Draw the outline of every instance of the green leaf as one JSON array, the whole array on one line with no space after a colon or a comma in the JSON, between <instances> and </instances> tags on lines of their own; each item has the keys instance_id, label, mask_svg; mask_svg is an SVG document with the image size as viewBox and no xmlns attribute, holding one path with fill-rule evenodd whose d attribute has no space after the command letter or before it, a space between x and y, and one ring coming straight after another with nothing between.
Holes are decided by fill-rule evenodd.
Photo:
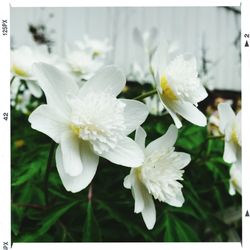
<instances>
[{"instance_id":1,"label":"green leaf","mask_svg":"<svg viewBox=\"0 0 250 250\"><path fill-rule=\"evenodd\" d=\"M163 237L164 241L169 242L190 242L199 241L199 238L197 234L187 223L175 216L167 210L168 211L165 211L164 221L163 225L164 233Z\"/></svg>"},{"instance_id":2,"label":"green leaf","mask_svg":"<svg viewBox=\"0 0 250 250\"><path fill-rule=\"evenodd\" d=\"M26 210L25 205L29 203L31 199L32 195L32 188L30 182L22 187L22 190L18 196L13 198L12 209L12 225L13 223L12 229L13 233L17 236L19 233L20 227L22 222L25 215Z\"/></svg>"},{"instance_id":3,"label":"green leaf","mask_svg":"<svg viewBox=\"0 0 250 250\"><path fill-rule=\"evenodd\" d=\"M86 219L84 224L83 231L83 241L85 242L100 241L102 240L101 231L93 212L92 203L93 202L89 201L87 207Z\"/></svg>"},{"instance_id":4,"label":"green leaf","mask_svg":"<svg viewBox=\"0 0 250 250\"><path fill-rule=\"evenodd\" d=\"M175 217L175 219L174 221L176 226L176 230L179 241L191 242L195 242L199 241L199 238L197 234L188 224L181 220Z\"/></svg>"},{"instance_id":5,"label":"green leaf","mask_svg":"<svg viewBox=\"0 0 250 250\"><path fill-rule=\"evenodd\" d=\"M32 179L33 176L39 171L41 166L43 165L41 164L36 163L38 162L32 162L25 170L25 171L18 176L16 181L12 182L12 186L18 186Z\"/></svg>"},{"instance_id":6,"label":"green leaf","mask_svg":"<svg viewBox=\"0 0 250 250\"><path fill-rule=\"evenodd\" d=\"M100 200L95 199L95 200L101 209L103 209L108 213L111 218L119 222L126 227L129 233L132 234L133 232L133 231L142 235L145 240L150 241L154 241L154 239L148 234L146 230L143 230L132 221L127 219L124 215L119 213L111 206Z\"/></svg>"},{"instance_id":7,"label":"green leaf","mask_svg":"<svg viewBox=\"0 0 250 250\"><path fill-rule=\"evenodd\" d=\"M79 203L79 201L75 201L67 205L63 204L59 208L57 207L48 215L41 221L40 226L40 227L34 234L30 233L29 235L25 235L25 240L28 241L34 241L38 238L46 233L65 213L78 203Z\"/></svg>"},{"instance_id":8,"label":"green leaf","mask_svg":"<svg viewBox=\"0 0 250 250\"><path fill-rule=\"evenodd\" d=\"M168 211L175 214L175 213L177 214L181 214L191 216L195 218L196 219L200 220L200 216L198 215L197 214L197 213L191 206L185 205L185 202L183 207L168 207Z\"/></svg>"},{"instance_id":9,"label":"green leaf","mask_svg":"<svg viewBox=\"0 0 250 250\"><path fill-rule=\"evenodd\" d=\"M164 231L163 240L166 242L174 242L176 238L175 231L174 221L172 219L170 215L166 216L164 216Z\"/></svg>"},{"instance_id":10,"label":"green leaf","mask_svg":"<svg viewBox=\"0 0 250 250\"><path fill-rule=\"evenodd\" d=\"M207 214L206 212L201 205L201 203L200 198L198 201L193 195L189 194L187 196L187 200L189 200L190 204L193 206L203 219L206 219L207 218Z\"/></svg>"}]
</instances>

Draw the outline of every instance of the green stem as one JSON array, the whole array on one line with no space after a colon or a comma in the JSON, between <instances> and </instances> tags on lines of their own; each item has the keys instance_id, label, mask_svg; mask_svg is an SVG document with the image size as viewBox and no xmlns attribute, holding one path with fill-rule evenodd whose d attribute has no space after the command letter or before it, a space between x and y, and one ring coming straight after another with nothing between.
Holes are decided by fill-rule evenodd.
<instances>
[{"instance_id":1,"label":"green stem","mask_svg":"<svg viewBox=\"0 0 250 250\"><path fill-rule=\"evenodd\" d=\"M89 186L88 195L88 201L91 202L92 200L93 195L92 182Z\"/></svg>"},{"instance_id":2,"label":"green stem","mask_svg":"<svg viewBox=\"0 0 250 250\"><path fill-rule=\"evenodd\" d=\"M15 78L15 77L14 75L11 79L10 84L11 85Z\"/></svg>"},{"instance_id":3,"label":"green stem","mask_svg":"<svg viewBox=\"0 0 250 250\"><path fill-rule=\"evenodd\" d=\"M222 136L209 136L208 135L207 140L216 139L224 139L224 135L220 135Z\"/></svg>"},{"instance_id":4,"label":"green stem","mask_svg":"<svg viewBox=\"0 0 250 250\"><path fill-rule=\"evenodd\" d=\"M46 205L48 205L48 181L50 172L52 168L52 163L55 149L56 145L56 144L53 140L50 147L50 148L47 164L45 175L44 182L44 190Z\"/></svg>"},{"instance_id":5,"label":"green stem","mask_svg":"<svg viewBox=\"0 0 250 250\"><path fill-rule=\"evenodd\" d=\"M136 100L142 100L146 98L147 97L152 96L158 92L156 91L158 90L154 89L150 91L149 91L138 96L133 99Z\"/></svg>"},{"instance_id":6,"label":"green stem","mask_svg":"<svg viewBox=\"0 0 250 250\"><path fill-rule=\"evenodd\" d=\"M150 63L149 70L149 71L153 79L155 87L157 87L157 80L156 80L152 65Z\"/></svg>"}]
</instances>

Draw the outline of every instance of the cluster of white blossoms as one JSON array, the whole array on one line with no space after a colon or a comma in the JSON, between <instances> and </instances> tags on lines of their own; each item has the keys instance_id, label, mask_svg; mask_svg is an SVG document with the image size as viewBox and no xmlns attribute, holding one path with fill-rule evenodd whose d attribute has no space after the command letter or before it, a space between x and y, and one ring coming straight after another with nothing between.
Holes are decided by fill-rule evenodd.
<instances>
[{"instance_id":1,"label":"cluster of white blossoms","mask_svg":"<svg viewBox=\"0 0 250 250\"><path fill-rule=\"evenodd\" d=\"M110 52L112 50L112 46L111 46L109 41L107 38L100 40L91 38L86 35L84 35L82 40L78 40L75 42L76 46L78 46L79 49L86 52L86 53L91 54L93 58L106 58L109 51Z\"/></svg>"},{"instance_id":2,"label":"cluster of white blossoms","mask_svg":"<svg viewBox=\"0 0 250 250\"><path fill-rule=\"evenodd\" d=\"M130 175L125 180L125 186L132 188L136 206L135 212L141 212L148 228L152 229L156 220L155 207L151 196L159 200L174 206L182 206L184 199L181 191L182 185L177 181L182 180L183 168L191 161L188 154L175 152L173 146L177 137L177 128L172 125L166 134L148 145L146 150L144 144L146 134L140 126L148 116L148 110L145 104L139 101L115 98L125 86L126 79L122 72L115 66L107 66L99 71L80 88L74 78L73 78L54 67L43 63L36 63L33 67L33 71L46 97L47 103L38 107L29 117L32 128L48 135L58 144L56 151L56 164L59 175L66 190L73 192L79 192L90 184L96 173L99 157L105 158L113 163L132 168ZM136 129L136 141L127 136Z\"/></svg>"},{"instance_id":3,"label":"cluster of white blossoms","mask_svg":"<svg viewBox=\"0 0 250 250\"><path fill-rule=\"evenodd\" d=\"M29 119L32 128L46 134L58 145L56 151L56 165L59 175L66 190L74 193L83 190L91 183L95 175L100 156L115 164L131 168L129 175L124 178L124 188L131 189L135 202L134 213L141 213L144 221L148 229L152 229L156 221L156 211L153 198L172 206L181 207L185 201L182 192L183 169L191 162L190 154L175 151L174 145L177 139L178 129L182 126L181 117L196 125L203 126L207 124L206 116L197 107L199 102L207 98L207 93L198 76L196 61L194 57L182 54L173 56L177 48L169 43L157 47L155 40L158 32L154 28L144 35L135 28L134 35L135 39L148 55L148 67L152 82L153 92L158 94L144 99L144 103L136 100L122 99L116 97L125 88L126 78L121 70L115 66L104 66L107 54L112 48L109 44L108 40L100 41L84 37L82 41L76 41L72 46L66 45L65 56L58 60L58 56L50 54L41 47L34 49L27 47L22 47L11 52L11 71L14 77L12 84L13 102L16 108L28 113L26 106L31 96L40 97L44 92L47 103L39 106L30 114ZM221 104L218 109L221 133L225 135L225 149L223 157L225 161L234 164L231 168L230 193L241 192L241 137L240 112L235 116L229 104ZM168 130L164 135L145 146L146 133L141 126L149 114L149 110L155 115L161 115L164 111L170 114L175 124L170 126ZM17 103L19 90L23 93L23 104ZM143 79L145 75L137 68L139 78ZM135 130L135 141L128 136ZM21 85L24 80L27 86L24 90Z\"/></svg>"},{"instance_id":4,"label":"cluster of white blossoms","mask_svg":"<svg viewBox=\"0 0 250 250\"><path fill-rule=\"evenodd\" d=\"M112 50L112 46L109 44L109 40L107 39L102 40L92 39L85 35L82 40L78 40L74 42L72 46L66 45L65 48L65 63L68 70L70 74L71 74L79 80L87 80L91 78L99 69L105 65L107 59L108 53Z\"/></svg>"},{"instance_id":5,"label":"cluster of white blossoms","mask_svg":"<svg viewBox=\"0 0 250 250\"><path fill-rule=\"evenodd\" d=\"M229 103L222 103L218 105L219 119L220 119L219 126L221 133L225 136L224 138L225 142L223 158L225 162L232 164L230 171L230 185L229 192L232 196L237 192L241 193L242 182L241 179L242 168L241 159L241 111L239 111L236 116Z\"/></svg>"},{"instance_id":6,"label":"cluster of white blossoms","mask_svg":"<svg viewBox=\"0 0 250 250\"><path fill-rule=\"evenodd\" d=\"M53 53L49 53L47 46L43 45L28 47L30 46L22 46L11 51L11 71L13 79L11 86L11 93L12 105L18 110L20 110L24 113L28 113L28 107L31 102L31 97L40 98L43 93L32 70L32 64L41 62L55 66L66 74L72 76L77 80L79 85L82 85L82 80L86 81L92 77L98 70L106 64L108 53L112 48L107 39L103 41L89 38L90 37L85 36L82 41L75 41L72 45L66 44L65 47L64 55L58 55ZM23 86L25 87L25 91L19 91Z\"/></svg>"}]
</instances>

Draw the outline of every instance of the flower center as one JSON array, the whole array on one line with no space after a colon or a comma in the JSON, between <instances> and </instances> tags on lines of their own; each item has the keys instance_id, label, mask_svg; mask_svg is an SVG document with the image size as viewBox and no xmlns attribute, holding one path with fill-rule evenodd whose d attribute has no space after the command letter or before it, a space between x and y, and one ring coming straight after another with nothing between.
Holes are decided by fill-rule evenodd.
<instances>
[{"instance_id":1,"label":"flower center","mask_svg":"<svg viewBox=\"0 0 250 250\"><path fill-rule=\"evenodd\" d=\"M25 71L18 67L14 64L12 67L12 69L11 69L13 73L16 73L14 74L18 75L22 77L28 77L29 76Z\"/></svg>"},{"instance_id":2,"label":"flower center","mask_svg":"<svg viewBox=\"0 0 250 250\"><path fill-rule=\"evenodd\" d=\"M149 192L153 195L155 199L166 202L177 194L181 190L182 186L177 180L182 180L182 176L184 171L180 168L185 167L183 166L178 153L174 151L174 147L163 150L164 149L154 153L146 157L145 162L141 169L139 173L140 178L147 188Z\"/></svg>"},{"instance_id":3,"label":"flower center","mask_svg":"<svg viewBox=\"0 0 250 250\"><path fill-rule=\"evenodd\" d=\"M163 75L160 79L160 85L162 89L163 93L162 91L163 96L167 98L168 100L173 101L177 100L178 99L174 92L170 86L167 79L165 75Z\"/></svg>"},{"instance_id":4,"label":"flower center","mask_svg":"<svg viewBox=\"0 0 250 250\"><path fill-rule=\"evenodd\" d=\"M80 135L80 127L77 126L73 124L70 124L70 127L71 129L74 133L75 134L79 137Z\"/></svg>"},{"instance_id":5,"label":"flower center","mask_svg":"<svg viewBox=\"0 0 250 250\"><path fill-rule=\"evenodd\" d=\"M235 189L239 188L238 187L238 181L235 179L237 178L233 178L231 181L233 186L234 186Z\"/></svg>"},{"instance_id":6,"label":"flower center","mask_svg":"<svg viewBox=\"0 0 250 250\"><path fill-rule=\"evenodd\" d=\"M142 167L138 167L134 169L134 172L137 178L142 182Z\"/></svg>"},{"instance_id":7,"label":"flower center","mask_svg":"<svg viewBox=\"0 0 250 250\"><path fill-rule=\"evenodd\" d=\"M239 145L239 141L237 133L235 128L233 128L231 134L230 141L234 143L235 144Z\"/></svg>"},{"instance_id":8,"label":"flower center","mask_svg":"<svg viewBox=\"0 0 250 250\"><path fill-rule=\"evenodd\" d=\"M94 150L98 155L115 147L120 139L124 136L125 127L124 116L124 112L125 104L114 97L110 95L102 93L89 93L88 95L80 99L77 97L72 97L69 101L72 111L70 128L79 138L83 140L88 141L92 144Z\"/></svg>"}]
</instances>

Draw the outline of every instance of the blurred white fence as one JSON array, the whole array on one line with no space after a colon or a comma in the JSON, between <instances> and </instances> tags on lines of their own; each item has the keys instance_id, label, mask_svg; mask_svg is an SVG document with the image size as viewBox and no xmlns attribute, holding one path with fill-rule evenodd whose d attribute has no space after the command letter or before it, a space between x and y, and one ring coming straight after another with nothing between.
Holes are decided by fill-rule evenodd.
<instances>
[{"instance_id":1,"label":"blurred white fence","mask_svg":"<svg viewBox=\"0 0 250 250\"><path fill-rule=\"evenodd\" d=\"M45 24L49 31L53 31L52 38L55 42L55 50L58 52L62 51L65 42L72 42L86 34L94 38L102 39L108 37L111 41L114 48L110 56L109 61L122 67L128 74L131 63L139 60L140 52L133 40L132 32L135 27L145 31L152 27L156 27L166 35L167 39L177 42L181 51L193 53L200 60L202 43L206 46L208 59L216 63L211 71L211 75L213 79L212 83L215 88L239 90L241 89L239 50L241 46L235 47L234 42L240 31L241 26L240 19L240 15L222 8L212 7L175 7L127 8L100 8L73 8L11 8L11 32L13 45L16 46L27 44L32 45L32 38L28 31L28 23L36 24L41 23Z\"/></svg>"}]
</instances>

